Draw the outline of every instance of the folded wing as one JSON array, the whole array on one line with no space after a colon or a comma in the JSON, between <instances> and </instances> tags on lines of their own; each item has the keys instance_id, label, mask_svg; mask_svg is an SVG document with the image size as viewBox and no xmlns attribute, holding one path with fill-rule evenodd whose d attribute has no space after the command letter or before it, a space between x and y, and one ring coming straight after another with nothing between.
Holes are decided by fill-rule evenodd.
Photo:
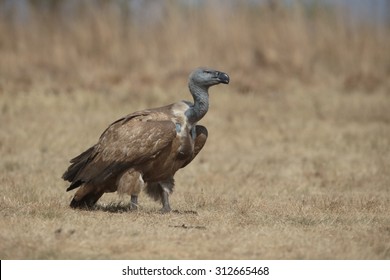
<instances>
[{"instance_id":1,"label":"folded wing","mask_svg":"<svg viewBox=\"0 0 390 280\"><path fill-rule=\"evenodd\" d=\"M75 158L71 160L71 165L62 177L72 183L67 190L71 190L79 186L84 183L92 183L93 185L106 184L111 184L128 169L152 160L156 157L167 147L172 143L176 136L176 128L174 123L169 120L154 120L149 114L132 114L115 122L108 127L101 136L97 144Z\"/></svg>"}]
</instances>

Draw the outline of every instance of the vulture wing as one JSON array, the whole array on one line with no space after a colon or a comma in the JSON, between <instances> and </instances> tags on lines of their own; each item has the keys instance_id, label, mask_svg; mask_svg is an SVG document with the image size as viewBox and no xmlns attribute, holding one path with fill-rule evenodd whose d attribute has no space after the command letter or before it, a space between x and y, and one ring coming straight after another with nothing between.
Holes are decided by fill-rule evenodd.
<instances>
[{"instance_id":1,"label":"vulture wing","mask_svg":"<svg viewBox=\"0 0 390 280\"><path fill-rule=\"evenodd\" d=\"M155 117L152 111L144 111L139 113L135 113L118 120L110 125L102 134L97 144L72 160L72 164L65 173L63 178L72 182L67 191L71 190L86 182L91 182L95 185L114 180L125 171L130 168L154 159L158 154L171 144L176 137L176 126L172 121L161 118L157 115ZM72 170L72 166L77 166L77 170Z\"/></svg>"}]
</instances>

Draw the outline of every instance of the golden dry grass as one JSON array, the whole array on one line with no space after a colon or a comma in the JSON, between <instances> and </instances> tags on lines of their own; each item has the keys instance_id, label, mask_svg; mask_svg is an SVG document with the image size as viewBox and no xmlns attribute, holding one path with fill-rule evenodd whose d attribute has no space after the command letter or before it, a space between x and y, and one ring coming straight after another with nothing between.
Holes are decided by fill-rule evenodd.
<instances>
[{"instance_id":1,"label":"golden dry grass","mask_svg":"<svg viewBox=\"0 0 390 280\"><path fill-rule=\"evenodd\" d=\"M112 8L101 6L80 13L84 16L72 21L60 20L50 14L32 16L29 26L21 26L3 16L0 26L0 169L1 196L0 201L0 259L318 259L390 259L390 158L389 29L364 23L358 29L345 22L348 18L339 10L325 12L319 8L309 13L299 6L291 8L238 6L233 14L230 9L184 8L172 1L165 8L166 17L162 25L140 26L134 23L124 26ZM170 200L175 212L165 215L158 214L159 205L142 194L140 211L128 211L128 197L121 198L114 194L104 194L96 211L76 211L67 207L73 194L64 192L67 186L60 178L70 159L94 143L109 123L119 117L135 110L163 105L190 97L186 88L186 79L190 70L200 65L212 66L231 74L231 85L211 88L211 107L202 124L208 126L209 138L204 149L195 161L176 175L176 189Z\"/></svg>"}]
</instances>

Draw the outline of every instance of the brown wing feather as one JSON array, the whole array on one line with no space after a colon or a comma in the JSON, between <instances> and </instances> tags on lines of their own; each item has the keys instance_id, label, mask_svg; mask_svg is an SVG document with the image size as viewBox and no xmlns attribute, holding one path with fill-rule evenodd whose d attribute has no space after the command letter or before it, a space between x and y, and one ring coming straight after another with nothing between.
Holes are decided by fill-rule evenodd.
<instances>
[{"instance_id":1,"label":"brown wing feather","mask_svg":"<svg viewBox=\"0 0 390 280\"><path fill-rule=\"evenodd\" d=\"M133 164L137 164L151 158L173 141L176 135L175 124L171 121L159 121L149 120L145 121L142 119L137 118L122 124L123 123L117 123L111 126L101 137L97 146L97 151L101 156L104 161L112 162L119 161L131 162Z\"/></svg>"},{"instance_id":2,"label":"brown wing feather","mask_svg":"<svg viewBox=\"0 0 390 280\"><path fill-rule=\"evenodd\" d=\"M157 156L161 151L172 143L176 136L176 131L175 124L160 112L151 111L149 110L132 114L118 120L112 124L104 131L99 140L90 154L89 159L83 167L73 177L72 183L68 190L75 188L85 182L90 182L96 185L115 180L126 170L150 160Z\"/></svg>"}]
</instances>

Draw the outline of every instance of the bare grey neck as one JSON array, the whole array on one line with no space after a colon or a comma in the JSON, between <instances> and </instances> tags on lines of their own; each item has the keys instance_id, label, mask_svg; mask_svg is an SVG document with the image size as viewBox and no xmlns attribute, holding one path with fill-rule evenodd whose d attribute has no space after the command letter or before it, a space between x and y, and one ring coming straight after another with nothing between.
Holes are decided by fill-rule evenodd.
<instances>
[{"instance_id":1,"label":"bare grey neck","mask_svg":"<svg viewBox=\"0 0 390 280\"><path fill-rule=\"evenodd\" d=\"M204 117L204 116L207 112L209 107L209 102L208 87L203 87L195 84L191 81L190 81L188 86L194 100L194 103L185 113L189 122L193 124L197 122Z\"/></svg>"}]
</instances>

